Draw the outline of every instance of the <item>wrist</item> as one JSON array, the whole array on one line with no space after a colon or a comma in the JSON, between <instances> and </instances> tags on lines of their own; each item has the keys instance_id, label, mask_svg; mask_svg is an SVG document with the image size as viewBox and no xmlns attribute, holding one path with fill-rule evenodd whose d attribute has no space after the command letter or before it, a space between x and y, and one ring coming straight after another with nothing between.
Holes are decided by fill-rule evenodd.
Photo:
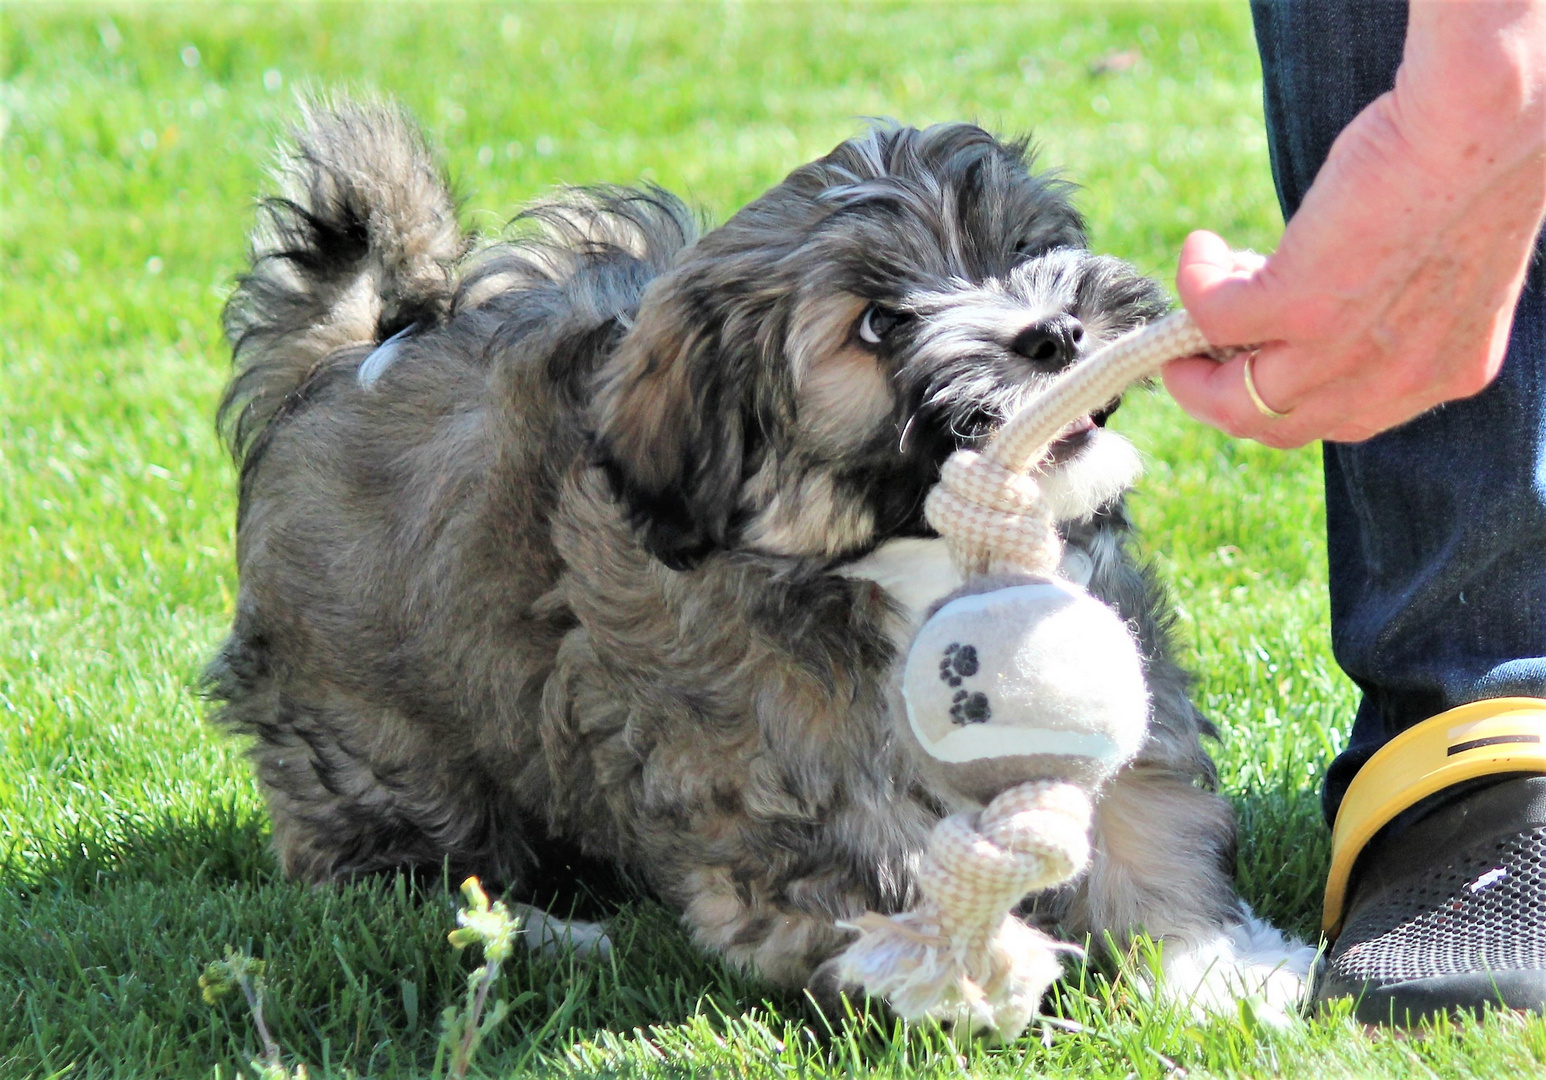
<instances>
[{"instance_id":1,"label":"wrist","mask_svg":"<svg viewBox=\"0 0 1546 1080\"><path fill-rule=\"evenodd\" d=\"M1450 171L1489 173L1540 161L1546 153L1546 0L1496 0L1486 3L1455 3L1450 0L1412 0L1406 48L1392 97L1392 118L1403 136L1423 157Z\"/></svg>"}]
</instances>

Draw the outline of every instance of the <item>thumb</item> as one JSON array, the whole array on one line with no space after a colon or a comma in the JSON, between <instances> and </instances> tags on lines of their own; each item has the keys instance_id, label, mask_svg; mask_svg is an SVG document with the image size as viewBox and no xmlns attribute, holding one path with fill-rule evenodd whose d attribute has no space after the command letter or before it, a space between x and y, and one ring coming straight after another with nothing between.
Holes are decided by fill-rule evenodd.
<instances>
[{"instance_id":1,"label":"thumb","mask_svg":"<svg viewBox=\"0 0 1546 1080\"><path fill-rule=\"evenodd\" d=\"M1253 302L1260 286L1257 274L1266 264L1266 258L1253 252L1235 252L1216 233L1199 230L1190 234L1182 246L1176 277L1178 296L1204 335L1215 346L1250 344L1259 340Z\"/></svg>"}]
</instances>

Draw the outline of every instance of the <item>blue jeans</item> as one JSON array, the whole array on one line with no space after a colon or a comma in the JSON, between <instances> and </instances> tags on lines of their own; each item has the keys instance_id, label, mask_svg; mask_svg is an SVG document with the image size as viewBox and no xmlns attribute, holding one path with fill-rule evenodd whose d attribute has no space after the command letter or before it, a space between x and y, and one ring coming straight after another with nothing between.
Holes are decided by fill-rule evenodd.
<instances>
[{"instance_id":1,"label":"blue jeans","mask_svg":"<svg viewBox=\"0 0 1546 1080\"><path fill-rule=\"evenodd\" d=\"M1332 644L1337 660L1363 692L1348 747L1330 766L1322 798L1327 820L1332 821L1348 784L1361 765L1394 734L1447 709L1475 700L1512 695L1546 697L1546 261L1539 241L1501 375L1474 398L1448 404L1361 444L1324 444ZM1406 32L1406 5L1390 0L1251 0L1263 70L1265 112L1274 177L1285 217L1292 217L1339 131L1371 100L1392 87Z\"/></svg>"}]
</instances>

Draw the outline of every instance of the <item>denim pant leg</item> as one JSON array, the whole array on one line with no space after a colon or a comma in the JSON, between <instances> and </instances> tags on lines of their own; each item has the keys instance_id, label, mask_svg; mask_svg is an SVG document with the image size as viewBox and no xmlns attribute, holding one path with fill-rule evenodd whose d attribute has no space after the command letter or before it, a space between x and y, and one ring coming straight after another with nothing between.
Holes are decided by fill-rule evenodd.
<instances>
[{"instance_id":1,"label":"denim pant leg","mask_svg":"<svg viewBox=\"0 0 1546 1080\"><path fill-rule=\"evenodd\" d=\"M1330 822L1352 777L1372 753L1398 732L1449 708L1475 700L1509 695L1546 696L1546 272L1539 243L1500 377L1478 396L1441 407L1364 443L1324 445L1332 638L1336 659L1363 692L1348 748L1331 764L1322 796ZM1286 218L1296 210L1337 134L1368 102L1392 86L1405 37L1406 4L1373 0L1253 0L1252 8L1263 65L1265 110L1274 177Z\"/></svg>"}]
</instances>

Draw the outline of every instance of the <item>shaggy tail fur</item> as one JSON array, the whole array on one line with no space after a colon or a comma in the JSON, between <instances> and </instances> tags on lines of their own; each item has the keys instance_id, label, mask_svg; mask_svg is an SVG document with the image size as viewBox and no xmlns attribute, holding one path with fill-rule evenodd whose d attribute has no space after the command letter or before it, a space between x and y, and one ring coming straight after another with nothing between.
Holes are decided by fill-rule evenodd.
<instances>
[{"instance_id":1,"label":"shaggy tail fur","mask_svg":"<svg viewBox=\"0 0 1546 1080\"><path fill-rule=\"evenodd\" d=\"M373 346L411 324L434 325L448 314L454 289L453 269L469 247L457 223L455 203L443 174L419 131L400 109L383 103L309 103L276 168L281 194L263 201L251 239L251 271L241 278L224 312L224 330L233 350L234 375L219 409L218 425L239 464L274 417L336 350L353 345Z\"/></svg>"}]
</instances>

